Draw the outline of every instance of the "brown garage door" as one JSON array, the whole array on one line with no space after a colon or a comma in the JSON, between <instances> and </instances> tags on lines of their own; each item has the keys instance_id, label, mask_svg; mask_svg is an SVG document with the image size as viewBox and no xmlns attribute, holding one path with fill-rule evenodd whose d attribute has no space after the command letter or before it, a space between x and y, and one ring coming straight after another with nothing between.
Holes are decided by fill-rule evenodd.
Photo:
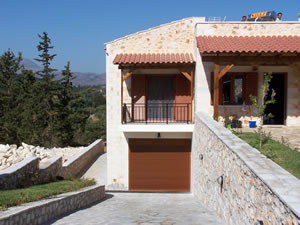
<instances>
[{"instance_id":1,"label":"brown garage door","mask_svg":"<svg viewBox=\"0 0 300 225\"><path fill-rule=\"evenodd\" d=\"M190 191L190 163L191 139L129 139L129 190L144 191Z\"/></svg>"}]
</instances>

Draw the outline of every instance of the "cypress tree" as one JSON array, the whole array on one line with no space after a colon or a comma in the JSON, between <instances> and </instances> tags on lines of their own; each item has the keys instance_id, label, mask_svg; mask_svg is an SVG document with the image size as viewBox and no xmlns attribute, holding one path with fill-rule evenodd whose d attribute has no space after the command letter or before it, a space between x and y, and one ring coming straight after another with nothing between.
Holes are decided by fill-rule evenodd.
<instances>
[{"instance_id":1,"label":"cypress tree","mask_svg":"<svg viewBox=\"0 0 300 225\"><path fill-rule=\"evenodd\" d=\"M57 111L57 100L58 82L53 80L55 76L54 71L57 71L51 67L51 63L54 58L57 54L50 54L49 51L55 47L51 45L51 41L46 32L43 32L43 35L37 35L41 40L37 48L40 53L38 58L34 60L41 62L43 66L42 70L37 72L37 74L41 79L37 81L36 90L39 94L36 97L35 101L39 103L36 109L36 120L38 123L36 128L39 135L39 139L42 145L47 147L56 145L54 137L54 129L56 121Z\"/></svg>"},{"instance_id":2,"label":"cypress tree","mask_svg":"<svg viewBox=\"0 0 300 225\"><path fill-rule=\"evenodd\" d=\"M37 96L40 94L36 90L36 84L37 86L35 74L30 70L22 70L20 81L20 93L19 98L21 103L19 106L19 110L20 114L19 115L21 123L20 126L20 135L23 142L34 145L40 145L40 137L37 129L39 124L37 120L38 103L36 102Z\"/></svg>"},{"instance_id":3,"label":"cypress tree","mask_svg":"<svg viewBox=\"0 0 300 225\"><path fill-rule=\"evenodd\" d=\"M11 144L20 142L20 138L18 134L18 129L20 121L18 117L19 113L18 114L17 108L19 103L18 99L19 93L19 83L17 75L17 72L21 70L22 66L20 63L22 59L21 53L16 57L13 52L12 53L9 48L0 58L0 142L5 143Z\"/></svg>"},{"instance_id":4,"label":"cypress tree","mask_svg":"<svg viewBox=\"0 0 300 225\"><path fill-rule=\"evenodd\" d=\"M84 129L85 124L87 119L89 115L88 111L85 109L86 105L84 100L80 94L75 92L73 88L72 81L75 78L72 73L70 69L70 62L67 62L67 64L62 72L62 78L60 81L60 90L58 95L60 104L59 114L57 127L57 131L56 133L59 141L62 146L71 145L75 145L76 141L74 140L74 136L76 131Z\"/></svg>"}]
</instances>

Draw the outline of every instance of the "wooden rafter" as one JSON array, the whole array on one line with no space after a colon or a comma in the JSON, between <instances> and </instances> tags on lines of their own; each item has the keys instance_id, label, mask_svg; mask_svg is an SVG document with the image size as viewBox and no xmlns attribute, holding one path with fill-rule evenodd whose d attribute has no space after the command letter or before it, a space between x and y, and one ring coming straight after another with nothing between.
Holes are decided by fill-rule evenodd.
<instances>
[{"instance_id":1,"label":"wooden rafter","mask_svg":"<svg viewBox=\"0 0 300 225\"><path fill-rule=\"evenodd\" d=\"M300 55L290 56L263 56L259 55L255 56L249 56L245 55L247 56L203 56L202 59L203 62L214 62L220 65L227 65L233 63L234 65L247 66L251 65L262 66L276 66L283 65L281 66L290 65L293 63L299 63L300 61Z\"/></svg>"}]
</instances>

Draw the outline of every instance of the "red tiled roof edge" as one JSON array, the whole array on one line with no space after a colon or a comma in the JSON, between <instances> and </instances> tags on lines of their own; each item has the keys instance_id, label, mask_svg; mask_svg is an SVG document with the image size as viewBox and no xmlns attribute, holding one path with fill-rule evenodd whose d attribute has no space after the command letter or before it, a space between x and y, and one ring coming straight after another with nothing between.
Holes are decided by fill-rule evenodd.
<instances>
[{"instance_id":1,"label":"red tiled roof edge","mask_svg":"<svg viewBox=\"0 0 300 225\"><path fill-rule=\"evenodd\" d=\"M192 53L164 53L158 54L152 53L133 53L129 54L117 54L113 62L113 64L164 64L168 63L173 64L171 63L187 64L191 64L195 63L195 61Z\"/></svg>"},{"instance_id":2,"label":"red tiled roof edge","mask_svg":"<svg viewBox=\"0 0 300 225\"><path fill-rule=\"evenodd\" d=\"M257 53L255 52L264 53L300 53L300 36L197 36L197 46L201 54L202 53L237 53L235 52L243 53Z\"/></svg>"}]
</instances>

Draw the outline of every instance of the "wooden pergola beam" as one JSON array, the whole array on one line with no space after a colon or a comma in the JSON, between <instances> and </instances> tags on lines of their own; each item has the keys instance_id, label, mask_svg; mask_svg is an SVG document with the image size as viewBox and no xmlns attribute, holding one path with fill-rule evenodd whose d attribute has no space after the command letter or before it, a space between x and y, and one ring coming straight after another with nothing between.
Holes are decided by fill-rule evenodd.
<instances>
[{"instance_id":1,"label":"wooden pergola beam","mask_svg":"<svg viewBox=\"0 0 300 225\"><path fill-rule=\"evenodd\" d=\"M289 65L293 63L299 63L300 61L300 55L290 56L263 56L259 55L255 56L243 56L236 55L238 56L202 56L202 61L205 62L212 62L216 63L220 65L227 65L231 64L243 66L255 65L258 66L275 66L283 65L281 66Z\"/></svg>"},{"instance_id":2,"label":"wooden pergola beam","mask_svg":"<svg viewBox=\"0 0 300 225\"><path fill-rule=\"evenodd\" d=\"M233 64L228 65L224 68L223 68L221 72L219 72L219 64L214 64L214 105L213 103L214 111L213 116L215 120L218 120L219 112L219 80L235 65Z\"/></svg>"},{"instance_id":3,"label":"wooden pergola beam","mask_svg":"<svg viewBox=\"0 0 300 225\"><path fill-rule=\"evenodd\" d=\"M127 72L124 76L123 74L123 78L122 81L126 81L132 74L134 72L131 71Z\"/></svg>"},{"instance_id":4,"label":"wooden pergola beam","mask_svg":"<svg viewBox=\"0 0 300 225\"><path fill-rule=\"evenodd\" d=\"M229 65L228 65L219 73L218 77L219 81L231 68L235 65L233 64Z\"/></svg>"},{"instance_id":5,"label":"wooden pergola beam","mask_svg":"<svg viewBox=\"0 0 300 225\"><path fill-rule=\"evenodd\" d=\"M189 73L185 72L181 72L191 83L192 81L192 72L191 75Z\"/></svg>"}]
</instances>

